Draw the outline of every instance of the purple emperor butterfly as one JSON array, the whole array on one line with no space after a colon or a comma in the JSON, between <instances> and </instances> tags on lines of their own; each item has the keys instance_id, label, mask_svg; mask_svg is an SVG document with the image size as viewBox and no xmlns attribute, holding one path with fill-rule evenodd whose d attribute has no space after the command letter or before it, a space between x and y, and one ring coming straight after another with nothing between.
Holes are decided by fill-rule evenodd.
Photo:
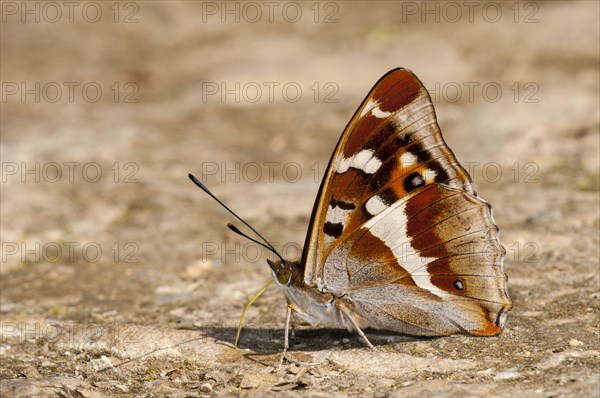
<instances>
[{"instance_id":1,"label":"purple emperor butterfly","mask_svg":"<svg viewBox=\"0 0 600 398\"><path fill-rule=\"evenodd\" d=\"M444 142L429 94L416 76L408 69L398 68L387 73L375 84L346 127L330 160L314 206L301 261L268 260L275 282L284 290L288 305L285 340L286 350L289 321L293 316L312 324L332 325L357 332L369 347L373 347L362 330L372 328L412 335L439 336L460 333L483 336L497 335L501 330L511 306L507 290L507 278L503 270L504 249L500 244L490 205L475 193L470 177ZM197 179L190 175L196 184L208 191ZM275 251L265 239L267 249Z\"/></svg>"}]
</instances>

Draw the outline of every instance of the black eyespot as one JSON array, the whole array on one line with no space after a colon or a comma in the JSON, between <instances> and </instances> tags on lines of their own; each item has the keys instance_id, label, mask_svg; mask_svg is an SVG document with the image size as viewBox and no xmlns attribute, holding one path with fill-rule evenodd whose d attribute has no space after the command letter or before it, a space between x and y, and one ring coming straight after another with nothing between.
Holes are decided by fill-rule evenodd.
<instances>
[{"instance_id":1,"label":"black eyespot","mask_svg":"<svg viewBox=\"0 0 600 398\"><path fill-rule=\"evenodd\" d=\"M406 192L410 192L417 188L422 186L425 185L425 181L421 174L417 172L416 172L409 174L405 179L403 185Z\"/></svg>"},{"instance_id":2,"label":"black eyespot","mask_svg":"<svg viewBox=\"0 0 600 398\"><path fill-rule=\"evenodd\" d=\"M461 280L457 280L453 282L454 288L461 291L464 290L464 285L462 281Z\"/></svg>"}]
</instances>

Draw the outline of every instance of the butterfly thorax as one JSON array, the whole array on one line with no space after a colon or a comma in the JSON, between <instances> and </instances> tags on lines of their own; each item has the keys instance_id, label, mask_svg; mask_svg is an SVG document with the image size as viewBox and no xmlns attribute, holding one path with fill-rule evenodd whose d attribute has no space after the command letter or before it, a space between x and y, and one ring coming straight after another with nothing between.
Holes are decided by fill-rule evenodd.
<instances>
[{"instance_id":1,"label":"butterfly thorax","mask_svg":"<svg viewBox=\"0 0 600 398\"><path fill-rule=\"evenodd\" d=\"M274 280L283 288L286 296L287 303L294 312L295 316L311 324L333 325L351 330L352 326L342 314L337 303L342 299L325 290L320 290L313 286L307 286L304 282L304 264L300 262L285 261L287 262L278 261L274 262L268 261L272 271Z\"/></svg>"}]
</instances>

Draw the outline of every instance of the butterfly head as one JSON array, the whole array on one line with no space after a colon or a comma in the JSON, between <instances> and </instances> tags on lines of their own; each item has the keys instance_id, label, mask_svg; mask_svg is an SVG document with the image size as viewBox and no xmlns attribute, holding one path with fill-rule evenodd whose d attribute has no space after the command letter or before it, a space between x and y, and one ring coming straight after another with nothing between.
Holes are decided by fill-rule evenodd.
<instances>
[{"instance_id":1,"label":"butterfly head","mask_svg":"<svg viewBox=\"0 0 600 398\"><path fill-rule=\"evenodd\" d=\"M280 286L286 286L290 284L292 277L292 268L290 264L281 260L273 261L266 259L273 273L274 278Z\"/></svg>"}]
</instances>

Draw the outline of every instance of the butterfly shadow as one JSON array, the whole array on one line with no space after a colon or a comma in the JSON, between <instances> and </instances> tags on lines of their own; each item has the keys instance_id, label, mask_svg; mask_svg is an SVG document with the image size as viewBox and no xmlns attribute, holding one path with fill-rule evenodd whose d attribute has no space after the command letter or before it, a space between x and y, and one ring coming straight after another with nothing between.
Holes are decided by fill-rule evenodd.
<instances>
[{"instance_id":1,"label":"butterfly shadow","mask_svg":"<svg viewBox=\"0 0 600 398\"><path fill-rule=\"evenodd\" d=\"M358 334L341 329L329 328L309 328L300 326L296 328L293 334L290 330L289 351L313 352L332 349L343 350L362 348L369 349ZM282 324L264 325L255 325L249 324L242 329L238 345L239 349L250 349L254 353L249 355L265 355L280 354L283 349L285 331ZM364 332L374 347L383 346L391 346L390 351L394 351L393 345L400 343L429 340L435 339L437 337L421 337L409 336L386 331L368 329ZM236 341L237 327L230 327L218 324L211 324L187 329L190 330L199 330L206 337L214 339L215 343L233 348Z\"/></svg>"}]
</instances>

